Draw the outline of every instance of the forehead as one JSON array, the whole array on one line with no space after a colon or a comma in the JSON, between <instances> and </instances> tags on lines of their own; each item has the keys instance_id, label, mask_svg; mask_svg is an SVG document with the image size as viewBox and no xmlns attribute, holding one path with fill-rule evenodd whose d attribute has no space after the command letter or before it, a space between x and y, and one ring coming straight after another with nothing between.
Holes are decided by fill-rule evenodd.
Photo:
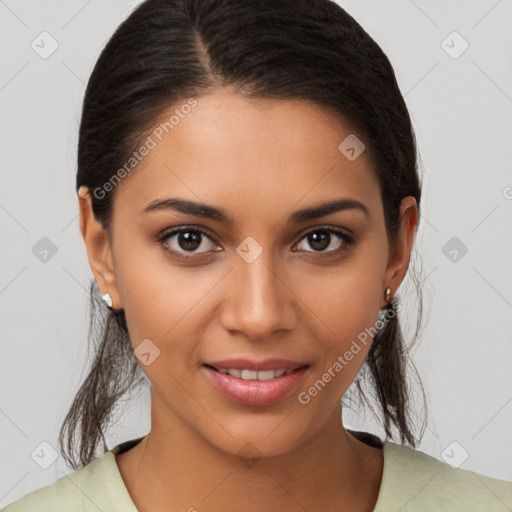
<instances>
[{"instance_id":1,"label":"forehead","mask_svg":"<svg viewBox=\"0 0 512 512\"><path fill-rule=\"evenodd\" d=\"M145 141L148 152L116 187L113 212L123 210L123 214L138 213L150 202L166 196L178 196L210 204L225 205L225 210L252 215L266 208L275 213L280 206L285 212L297 204L307 205L328 199L350 197L364 202L371 208L380 208L379 188L368 146L356 159L349 159L344 151L347 145L344 141L353 142L363 138L348 123L316 104L300 100L252 99L230 92L223 91L196 98L196 106L180 109L188 103L186 99L165 111Z\"/></svg>"}]
</instances>

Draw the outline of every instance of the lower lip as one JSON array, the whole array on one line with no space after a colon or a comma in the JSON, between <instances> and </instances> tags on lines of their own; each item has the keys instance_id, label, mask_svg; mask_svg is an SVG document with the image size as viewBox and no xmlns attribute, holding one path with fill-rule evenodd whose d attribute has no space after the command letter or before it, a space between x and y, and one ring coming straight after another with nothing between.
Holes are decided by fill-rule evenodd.
<instances>
[{"instance_id":1,"label":"lower lip","mask_svg":"<svg viewBox=\"0 0 512 512\"><path fill-rule=\"evenodd\" d=\"M299 368L288 374L267 381L253 380L245 380L234 377L228 374L223 374L207 366L203 366L217 390L234 402L245 405L260 406L268 405L276 402L288 396L299 384L307 370L307 366Z\"/></svg>"}]
</instances>

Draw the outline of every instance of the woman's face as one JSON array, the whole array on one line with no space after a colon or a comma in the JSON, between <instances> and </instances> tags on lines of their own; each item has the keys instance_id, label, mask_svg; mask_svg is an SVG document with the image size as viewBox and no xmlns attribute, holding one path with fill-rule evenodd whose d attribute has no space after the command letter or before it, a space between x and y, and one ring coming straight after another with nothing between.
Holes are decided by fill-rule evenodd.
<instances>
[{"instance_id":1,"label":"woman's face","mask_svg":"<svg viewBox=\"0 0 512 512\"><path fill-rule=\"evenodd\" d=\"M225 91L198 98L195 107L180 110L180 105L170 108L164 122L179 110L171 129L154 131L148 154L116 187L111 228L111 246L108 241L94 263L91 238L86 238L91 265L102 293L110 292L115 308L124 308L130 337L141 367L152 385L152 430L168 431L178 423L225 452L236 454L249 441L263 455L285 453L319 433L331 417L339 423L340 399L355 378L370 348L371 338L367 333L375 324L387 285L394 294L406 272L416 223L414 198L407 198L402 205L403 225L407 225L402 245L392 254L388 244L379 187L368 148L358 156L359 146L352 153L350 140L339 150L340 144L353 133L350 127L313 104L294 100L253 100ZM347 207L310 218L304 213L296 219L297 212L342 199L355 202ZM172 199L194 205L195 215L159 202ZM204 214L220 209L229 221ZM295 370L283 376L268 370Z\"/></svg>"}]
</instances>

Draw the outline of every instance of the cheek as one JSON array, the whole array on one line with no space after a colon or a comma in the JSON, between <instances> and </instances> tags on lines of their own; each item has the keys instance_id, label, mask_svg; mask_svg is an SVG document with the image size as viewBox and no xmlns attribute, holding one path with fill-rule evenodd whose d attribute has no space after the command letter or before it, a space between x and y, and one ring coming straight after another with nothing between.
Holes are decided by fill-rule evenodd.
<instances>
[{"instance_id":1,"label":"cheek","mask_svg":"<svg viewBox=\"0 0 512 512\"><path fill-rule=\"evenodd\" d=\"M305 284L294 290L305 302L309 311L308 316L313 319L316 331L311 333L314 339L318 340L320 360L313 381L321 379L328 387L334 398L344 393L356 376L364 362L370 348L381 303L380 297L383 275L383 265L370 259L367 260L362 256L340 267L333 272L318 274L316 279L307 279L308 287ZM322 386L319 382L317 387Z\"/></svg>"},{"instance_id":2,"label":"cheek","mask_svg":"<svg viewBox=\"0 0 512 512\"><path fill-rule=\"evenodd\" d=\"M355 261L345 265L341 265L338 269L303 278L294 285L294 291L302 299L309 310L311 315L317 319L319 327L324 331L328 337L338 339L338 343L342 343L352 336L356 335L367 327L375 323L381 303L382 272L378 266Z\"/></svg>"},{"instance_id":3,"label":"cheek","mask_svg":"<svg viewBox=\"0 0 512 512\"><path fill-rule=\"evenodd\" d=\"M190 325L200 325L199 312L201 308L201 302L219 277L213 272L201 272L196 268L180 267L169 262L159 248L146 248L123 253L123 257L116 263L116 276L132 344L136 347L143 339L151 339L158 347L171 340L174 349L179 350L180 344L185 344L190 338Z\"/></svg>"}]
</instances>

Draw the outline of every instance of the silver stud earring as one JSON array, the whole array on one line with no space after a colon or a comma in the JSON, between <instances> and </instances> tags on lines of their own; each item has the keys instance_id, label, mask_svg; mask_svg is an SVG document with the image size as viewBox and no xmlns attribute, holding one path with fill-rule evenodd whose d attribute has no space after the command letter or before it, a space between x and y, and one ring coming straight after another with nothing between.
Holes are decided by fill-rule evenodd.
<instances>
[{"instance_id":1,"label":"silver stud earring","mask_svg":"<svg viewBox=\"0 0 512 512\"><path fill-rule=\"evenodd\" d=\"M111 308L113 303L112 300L112 299L109 293L105 293L107 294L102 295L102 298L106 305L110 308Z\"/></svg>"}]
</instances>

